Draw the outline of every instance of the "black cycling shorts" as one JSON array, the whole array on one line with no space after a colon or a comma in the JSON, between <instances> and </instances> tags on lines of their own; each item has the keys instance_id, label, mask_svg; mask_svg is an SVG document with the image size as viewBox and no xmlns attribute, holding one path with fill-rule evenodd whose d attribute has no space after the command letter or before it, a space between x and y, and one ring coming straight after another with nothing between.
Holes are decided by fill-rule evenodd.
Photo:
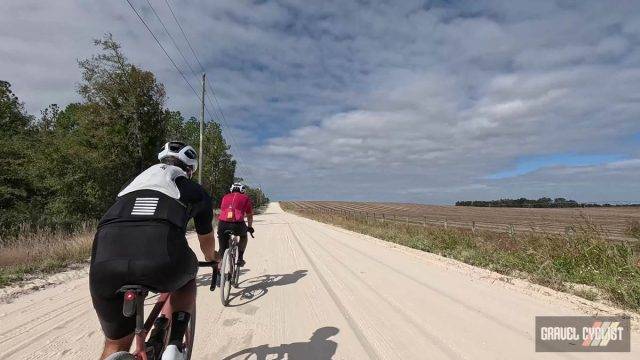
<instances>
[{"instance_id":1,"label":"black cycling shorts","mask_svg":"<svg viewBox=\"0 0 640 360\"><path fill-rule=\"evenodd\" d=\"M139 223L115 223L100 227L94 239L89 277L91 293L93 304L106 337L110 339L119 339L132 333L135 328L135 317L126 318L122 315L123 295L116 292L124 285L142 285L155 292L172 292L182 287L196 276L198 268L197 258L189 247L182 231L175 226L162 222L141 222Z\"/></svg>"},{"instance_id":2,"label":"black cycling shorts","mask_svg":"<svg viewBox=\"0 0 640 360\"><path fill-rule=\"evenodd\" d=\"M247 226L245 222L231 222L219 221L217 231L219 246L220 247L219 254L222 256L227 248L228 248L230 237L231 236L225 235L225 232L230 231L235 235L240 236L242 240L247 238Z\"/></svg>"}]
</instances>

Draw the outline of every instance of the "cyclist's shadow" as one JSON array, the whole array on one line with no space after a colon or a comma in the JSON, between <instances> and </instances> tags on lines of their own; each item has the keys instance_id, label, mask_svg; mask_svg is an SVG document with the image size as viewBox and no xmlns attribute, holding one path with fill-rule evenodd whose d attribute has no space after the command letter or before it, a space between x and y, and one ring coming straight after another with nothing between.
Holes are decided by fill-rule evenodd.
<instances>
[{"instance_id":1,"label":"cyclist's shadow","mask_svg":"<svg viewBox=\"0 0 640 360\"><path fill-rule=\"evenodd\" d=\"M338 344L329 338L338 334L339 329L334 327L323 327L315 331L308 342L298 342L271 347L266 344L242 350L227 356L223 360L239 359L264 360L281 360L285 359L290 360L306 360L310 359L319 360L330 360L335 354Z\"/></svg>"},{"instance_id":2,"label":"cyclist's shadow","mask_svg":"<svg viewBox=\"0 0 640 360\"><path fill-rule=\"evenodd\" d=\"M307 270L298 270L290 274L267 274L247 279L240 282L238 287L239 291L230 294L229 307L234 307L243 305L254 301L267 294L270 288L279 286L283 286L295 283L302 278L307 275ZM237 299L242 299L238 302L234 301Z\"/></svg>"}]
</instances>

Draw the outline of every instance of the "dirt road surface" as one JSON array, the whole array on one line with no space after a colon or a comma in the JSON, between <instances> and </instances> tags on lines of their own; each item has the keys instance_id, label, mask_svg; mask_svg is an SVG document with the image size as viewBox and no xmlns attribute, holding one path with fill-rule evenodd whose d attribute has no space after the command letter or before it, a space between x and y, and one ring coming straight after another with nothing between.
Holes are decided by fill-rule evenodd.
<instances>
[{"instance_id":1,"label":"dirt road surface","mask_svg":"<svg viewBox=\"0 0 640 360\"><path fill-rule=\"evenodd\" d=\"M201 269L198 279L199 287L194 359L557 359L638 359L640 354L640 335L636 329L632 336L632 354L534 353L534 320L536 315L614 314L614 309L516 280L507 280L499 275L430 254L409 249L282 212L277 204L273 204L255 220L256 238L250 241L247 257L248 265L229 308L220 304L218 291L208 292L209 269ZM0 359L96 359L101 348L102 336L90 302L86 269L79 269L52 285L37 291L12 297L0 305ZM195 239L192 235L189 239L196 250Z\"/></svg>"}]
</instances>

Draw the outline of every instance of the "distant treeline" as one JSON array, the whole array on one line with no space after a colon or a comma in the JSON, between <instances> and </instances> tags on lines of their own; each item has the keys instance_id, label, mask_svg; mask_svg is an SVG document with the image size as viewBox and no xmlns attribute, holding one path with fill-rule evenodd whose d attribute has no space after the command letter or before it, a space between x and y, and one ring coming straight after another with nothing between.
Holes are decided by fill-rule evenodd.
<instances>
[{"instance_id":1,"label":"distant treeline","mask_svg":"<svg viewBox=\"0 0 640 360\"><path fill-rule=\"evenodd\" d=\"M525 198L513 199L503 199L487 201L459 201L454 204L457 206L494 207L505 207L528 208L564 208L587 207L607 207L630 206L640 206L640 204L610 204L606 203L602 204L592 203L581 203L574 200L570 200L563 198L557 198L553 199L546 197L536 199L529 199Z\"/></svg>"},{"instance_id":2,"label":"distant treeline","mask_svg":"<svg viewBox=\"0 0 640 360\"><path fill-rule=\"evenodd\" d=\"M123 184L149 166L158 162L157 154L162 144L170 140L180 140L198 147L199 123L195 118L186 119L178 112L165 108L166 96L164 85L158 82L154 74L128 62L117 42L108 35L94 43L101 51L96 55L79 63L83 78L77 89L82 100L62 108L52 105L43 110L38 117L28 114L17 96L13 93L9 82L0 80L0 183L0 238L38 227L70 229L86 221L97 220L112 203ZM204 187L211 194L216 207L233 182L241 180L235 176L236 162L230 153L218 123L209 120L204 127L204 163L199 166ZM253 188L248 191L257 207L269 201L259 188Z\"/></svg>"}]
</instances>

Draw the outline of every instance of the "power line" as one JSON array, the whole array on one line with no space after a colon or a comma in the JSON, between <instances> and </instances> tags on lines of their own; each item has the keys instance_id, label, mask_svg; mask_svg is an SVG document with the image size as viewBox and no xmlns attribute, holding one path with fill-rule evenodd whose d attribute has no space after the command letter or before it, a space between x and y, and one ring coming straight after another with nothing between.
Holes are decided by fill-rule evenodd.
<instances>
[{"instance_id":1,"label":"power line","mask_svg":"<svg viewBox=\"0 0 640 360\"><path fill-rule=\"evenodd\" d=\"M194 88L190 83L184 74L179 68L161 43L142 17L135 8L130 1L131 0L126 0L129 5L134 12L142 23L152 36L158 45L170 61L174 67L180 74L184 80L198 98L200 97L197 92Z\"/></svg>"},{"instance_id":2,"label":"power line","mask_svg":"<svg viewBox=\"0 0 640 360\"><path fill-rule=\"evenodd\" d=\"M151 9L155 16L162 26L165 32L168 36L172 42L174 46L175 47L194 77L198 77L197 76L194 70L184 55L174 38L169 31L151 3L150 0L146 0L147 3L150 8Z\"/></svg>"},{"instance_id":3,"label":"power line","mask_svg":"<svg viewBox=\"0 0 640 360\"><path fill-rule=\"evenodd\" d=\"M228 123L225 116L215 91L209 79L208 80L207 84L211 93L213 96L219 112L221 117L217 118L222 121L224 125L229 131L228 135L231 140L236 148L237 149L236 156L240 161L240 165L247 167L244 164L243 158L241 155L241 149L230 130L231 128ZM203 65L200 61L198 56L190 42L187 35L176 16L168 0L165 0L165 4L166 4L174 20L178 26L183 36L196 60L199 65L202 72L206 72ZM212 108L214 109L216 108L213 103L208 93L205 94Z\"/></svg>"},{"instance_id":4,"label":"power line","mask_svg":"<svg viewBox=\"0 0 640 360\"><path fill-rule=\"evenodd\" d=\"M194 93L196 97L200 100L200 96L193 86L191 85L189 81L184 74L179 68L173 59L168 53L155 34L129 0L126 0L129 5L134 12L152 36L158 45L162 50L174 67L180 74L184 80ZM210 118L214 118L214 117L209 110L209 108L205 108L206 111ZM174 42L174 44L180 53L180 50ZM153 12L158 16L154 9L152 8ZM165 26L165 30L167 33L169 35L168 31ZM187 65L191 66L187 62ZM161 21L159 17L157 18Z\"/></svg>"},{"instance_id":5,"label":"power line","mask_svg":"<svg viewBox=\"0 0 640 360\"><path fill-rule=\"evenodd\" d=\"M201 62L200 62L198 57L183 29L179 21L175 15L171 6L168 1L169 0L164 0L171 13L173 18L177 24L190 49L199 65L202 71L205 72Z\"/></svg>"}]
</instances>

